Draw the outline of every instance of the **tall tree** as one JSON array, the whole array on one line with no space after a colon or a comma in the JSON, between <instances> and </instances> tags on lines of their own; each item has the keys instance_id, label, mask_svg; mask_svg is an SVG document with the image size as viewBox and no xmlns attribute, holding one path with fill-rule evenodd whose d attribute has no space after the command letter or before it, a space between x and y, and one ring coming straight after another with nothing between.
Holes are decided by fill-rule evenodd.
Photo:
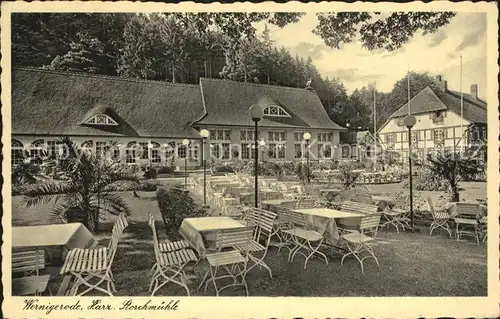
<instances>
[{"instance_id":1,"label":"tall tree","mask_svg":"<svg viewBox=\"0 0 500 319\"><path fill-rule=\"evenodd\" d=\"M118 74L128 77L159 80L166 78L166 71L164 63L163 50L163 45L159 33L158 26L145 15L140 14L133 17L127 24L124 29L124 46L118 64Z\"/></svg>"}]
</instances>

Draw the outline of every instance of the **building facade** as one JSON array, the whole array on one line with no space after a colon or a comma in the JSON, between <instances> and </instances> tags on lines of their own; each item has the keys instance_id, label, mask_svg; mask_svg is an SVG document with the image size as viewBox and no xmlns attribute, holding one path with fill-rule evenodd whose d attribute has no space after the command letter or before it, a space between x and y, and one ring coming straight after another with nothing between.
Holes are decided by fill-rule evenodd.
<instances>
[{"instance_id":1,"label":"building facade","mask_svg":"<svg viewBox=\"0 0 500 319\"><path fill-rule=\"evenodd\" d=\"M201 164L202 144L204 156L207 161L229 161L233 159L249 160L253 158L254 126L248 110L252 104L261 105L264 115L259 124L259 152L263 159L273 161L303 159L305 155L303 134L308 131L312 136L310 143L311 156L322 158L332 158L334 147L339 144L339 134L344 128L331 121L314 90L263 85L213 79L200 79L199 85L191 85L75 73L60 72L28 68L16 68L12 74L12 142L11 161L13 165L28 161L40 163L46 159L61 156L60 137L69 136L81 147L101 154L105 153L115 161L135 165L165 165L170 162L177 166L184 166L187 159L188 166L196 167ZM203 144L199 132L206 128L211 134ZM189 139L189 146L183 146L183 139Z\"/></svg>"},{"instance_id":2,"label":"building facade","mask_svg":"<svg viewBox=\"0 0 500 319\"><path fill-rule=\"evenodd\" d=\"M463 109L461 105L461 94L448 89L447 82L439 75L436 79L439 89L425 88L410 100L410 112L416 119L416 123L411 132L412 147L420 159L426 159L425 154L431 154L436 151L444 150L455 151L465 148L480 147L487 137L487 103L477 96L477 85L472 85L470 94L462 93ZM378 130L378 137L386 151L393 151L401 156L401 160L406 161L408 156L408 130L404 124L404 118L409 114L408 102L389 117L385 124ZM485 150L482 150L480 156L485 156Z\"/></svg>"}]
</instances>

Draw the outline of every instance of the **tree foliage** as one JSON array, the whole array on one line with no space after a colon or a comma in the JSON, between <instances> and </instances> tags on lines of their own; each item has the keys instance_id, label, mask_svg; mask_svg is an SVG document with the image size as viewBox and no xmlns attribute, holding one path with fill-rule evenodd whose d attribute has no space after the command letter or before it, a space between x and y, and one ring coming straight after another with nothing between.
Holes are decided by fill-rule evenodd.
<instances>
[{"instance_id":1,"label":"tree foliage","mask_svg":"<svg viewBox=\"0 0 500 319\"><path fill-rule=\"evenodd\" d=\"M376 12L371 13L367 12L329 12L327 13L317 13L317 17L319 22L313 32L319 36L324 40L325 44L333 48L340 48L343 43L350 43L355 40L361 41L362 46L370 50L382 49L392 51L400 48L409 41L417 32L421 31L423 35L436 32L441 27L449 23L450 19L457 14L453 12L393 12L387 15Z\"/></svg>"}]
</instances>

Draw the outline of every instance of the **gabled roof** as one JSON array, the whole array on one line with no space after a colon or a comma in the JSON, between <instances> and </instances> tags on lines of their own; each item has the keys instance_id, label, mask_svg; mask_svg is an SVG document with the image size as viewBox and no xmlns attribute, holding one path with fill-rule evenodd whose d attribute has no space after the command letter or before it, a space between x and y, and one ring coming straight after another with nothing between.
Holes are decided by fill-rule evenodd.
<instances>
[{"instance_id":1,"label":"gabled roof","mask_svg":"<svg viewBox=\"0 0 500 319\"><path fill-rule=\"evenodd\" d=\"M170 137L200 137L191 124L203 115L203 108L201 94L198 85L173 84L165 82L128 79L116 77L92 75L81 73L70 73L28 68L17 68L12 71L12 133L17 134L97 135L121 136ZM102 112L118 122L118 126L105 126L82 124L89 116Z\"/></svg>"},{"instance_id":2,"label":"gabled roof","mask_svg":"<svg viewBox=\"0 0 500 319\"><path fill-rule=\"evenodd\" d=\"M411 114L413 115L436 111L442 110L446 110L447 108L432 89L427 86L410 100L410 104ZM389 118L403 117L408 115L408 102L401 107L391 115L390 114Z\"/></svg>"},{"instance_id":3,"label":"gabled roof","mask_svg":"<svg viewBox=\"0 0 500 319\"><path fill-rule=\"evenodd\" d=\"M200 85L204 101L206 115L196 123L200 125L222 125L253 126L254 124L249 114L249 107L253 104L258 104L265 108L271 101L273 105L281 106L292 117L274 117L266 116L259 122L260 126L267 127L310 128L344 130L346 129L331 121L319 98L315 92L310 90L239 82L225 80L201 78Z\"/></svg>"},{"instance_id":4,"label":"gabled roof","mask_svg":"<svg viewBox=\"0 0 500 319\"><path fill-rule=\"evenodd\" d=\"M452 91L443 91L426 87L410 100L411 114L413 115L442 110L448 110L460 115L461 113L461 108L460 93ZM463 118L472 123L487 123L487 105L484 101L475 99L471 96L467 94L463 94ZM406 103L392 114L389 118L405 117L408 113L408 103Z\"/></svg>"}]
</instances>

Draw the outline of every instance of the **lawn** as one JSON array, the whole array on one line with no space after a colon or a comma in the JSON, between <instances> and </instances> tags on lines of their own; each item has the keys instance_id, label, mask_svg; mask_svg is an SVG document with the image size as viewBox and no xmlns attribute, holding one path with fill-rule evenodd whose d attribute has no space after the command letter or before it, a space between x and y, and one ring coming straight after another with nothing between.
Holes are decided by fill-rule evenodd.
<instances>
[{"instance_id":1,"label":"lawn","mask_svg":"<svg viewBox=\"0 0 500 319\"><path fill-rule=\"evenodd\" d=\"M348 258L341 267L339 255L331 255L328 266L324 261L317 259L309 261L307 270L303 270L303 257L298 257L291 264L287 261L286 250L278 254L274 248L270 249L266 261L273 271L274 276L271 280L266 271L255 268L246 276L251 296L483 296L487 295L487 268L486 245L477 245L471 241L456 241L439 232L429 236L428 229L423 228L420 233L403 232L398 234L391 229L379 232L378 240L374 249L380 264L380 270L372 260L365 261L365 275L361 274L359 265L355 259ZM154 213L157 219L158 232L161 239L166 237L154 192L139 192L140 198L134 198L131 192L122 192L124 199L130 206L133 213L131 217L132 223L126 230L118 248L113 268L116 281L117 295L128 296L148 296L148 274L154 259L151 232L145 221L148 212ZM20 196L13 198L13 225L28 225L45 223L50 213L50 204L28 209L20 205ZM461 195L465 199L485 198L485 183L463 183ZM168 285L159 291L158 295L183 295L184 291L180 287ZM110 235L111 221L104 224L96 237L106 244ZM201 290L197 290L198 279L193 279L190 285L192 295L214 295L213 287L209 286L206 294ZM369 186L372 191L379 193L390 193L399 188L385 185ZM57 269L47 269L54 275L50 284L53 292L57 291L61 279L57 275ZM221 295L244 296L243 288L234 287L223 291ZM203 262L198 268L198 272L204 273L206 267Z\"/></svg>"}]
</instances>

